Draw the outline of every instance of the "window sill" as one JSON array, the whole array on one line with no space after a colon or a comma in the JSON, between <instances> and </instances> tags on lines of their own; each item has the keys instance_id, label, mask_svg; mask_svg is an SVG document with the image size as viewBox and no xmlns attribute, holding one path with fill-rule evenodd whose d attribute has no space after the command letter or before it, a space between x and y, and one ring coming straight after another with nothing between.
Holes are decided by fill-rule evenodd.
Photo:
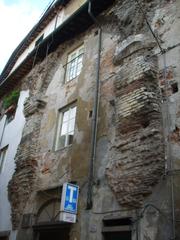
<instances>
[{"instance_id":1,"label":"window sill","mask_svg":"<svg viewBox=\"0 0 180 240\"><path fill-rule=\"evenodd\" d=\"M67 79L64 83L64 85L67 85L72 83L73 82L77 82L78 78L80 74L70 80L68 82Z\"/></svg>"}]
</instances>

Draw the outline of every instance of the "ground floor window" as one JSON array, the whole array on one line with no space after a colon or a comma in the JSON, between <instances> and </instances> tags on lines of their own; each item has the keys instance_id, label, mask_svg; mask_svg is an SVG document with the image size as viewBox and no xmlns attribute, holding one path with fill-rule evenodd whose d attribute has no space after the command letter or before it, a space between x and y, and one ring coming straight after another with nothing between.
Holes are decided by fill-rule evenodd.
<instances>
[{"instance_id":1,"label":"ground floor window","mask_svg":"<svg viewBox=\"0 0 180 240\"><path fill-rule=\"evenodd\" d=\"M0 240L9 240L10 231L2 231L4 232L0 232Z\"/></svg>"},{"instance_id":2,"label":"ground floor window","mask_svg":"<svg viewBox=\"0 0 180 240\"><path fill-rule=\"evenodd\" d=\"M107 218L103 219L103 227L102 231L103 237L104 240L131 240L131 219L129 218L120 218L114 217L116 218Z\"/></svg>"},{"instance_id":3,"label":"ground floor window","mask_svg":"<svg viewBox=\"0 0 180 240\"><path fill-rule=\"evenodd\" d=\"M105 233L104 236L104 240L131 240L131 232L119 231L121 232L113 232Z\"/></svg>"}]
</instances>

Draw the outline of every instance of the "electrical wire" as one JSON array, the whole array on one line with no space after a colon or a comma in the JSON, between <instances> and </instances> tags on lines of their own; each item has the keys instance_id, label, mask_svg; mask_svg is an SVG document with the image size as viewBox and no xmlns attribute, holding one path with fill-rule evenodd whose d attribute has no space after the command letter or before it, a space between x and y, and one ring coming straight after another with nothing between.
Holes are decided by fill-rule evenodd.
<instances>
[{"instance_id":1,"label":"electrical wire","mask_svg":"<svg viewBox=\"0 0 180 240\"><path fill-rule=\"evenodd\" d=\"M167 75L166 70L167 72L166 55L166 51L170 49L166 49L166 50L162 48L158 38L152 29L152 28L147 18L146 14L143 9L139 1L137 0L134 1L138 4L140 11L141 11L149 29L153 36L158 46L163 57L163 63L164 67L163 76L165 84L165 95L167 92L168 88ZM165 142L166 144L167 158L168 158L167 160L170 166L169 166L171 171L173 168L173 164L171 154L171 146L169 142L170 126L170 118L169 114L168 97L166 97L165 105L166 109L166 116L168 132L166 138ZM175 212L174 193L174 180L172 175L171 178L171 194L172 212L172 235L173 235L172 239L174 239L176 238L175 227ZM180 44L176 44L176 46L175 47L180 45ZM173 49L172 47L171 49Z\"/></svg>"},{"instance_id":2,"label":"electrical wire","mask_svg":"<svg viewBox=\"0 0 180 240\"><path fill-rule=\"evenodd\" d=\"M162 54L163 53L164 53L165 50L162 48L158 38L154 32L147 18L146 14L143 9L142 6L138 0L135 0L135 1L138 5L139 6L139 10L141 11L146 22L149 28L149 29L153 36L155 40L156 41L159 48Z\"/></svg>"},{"instance_id":3,"label":"electrical wire","mask_svg":"<svg viewBox=\"0 0 180 240\"><path fill-rule=\"evenodd\" d=\"M48 11L56 0L51 0L53 1L49 1L49 2L40 16L40 18Z\"/></svg>"},{"instance_id":4,"label":"electrical wire","mask_svg":"<svg viewBox=\"0 0 180 240\"><path fill-rule=\"evenodd\" d=\"M95 17L92 12L92 4L91 0L89 0L88 3L88 13L91 18L98 27L98 47L97 54L96 73L95 93L94 105L93 108L92 127L92 131L91 142L90 147L91 145L90 154L89 173L88 177L88 181L87 200L87 209L91 209L93 205L93 201L92 197L93 193L93 189L94 171L94 167L96 156L97 140L98 120L99 111L100 97L100 65L101 61L102 35L102 29L98 21Z\"/></svg>"},{"instance_id":5,"label":"electrical wire","mask_svg":"<svg viewBox=\"0 0 180 240\"><path fill-rule=\"evenodd\" d=\"M56 16L54 28L51 36L51 42L47 44L46 51L46 58L45 56L46 62L46 70L47 68L48 62L47 58L49 51L50 47L52 44L54 40L54 32L57 26L58 13L58 11ZM53 0L52 2L51 0L45 9L41 16L43 16L53 5L56 0ZM40 44L37 46L37 47L34 57L32 67L32 70L35 64L36 59Z\"/></svg>"},{"instance_id":6,"label":"electrical wire","mask_svg":"<svg viewBox=\"0 0 180 240\"><path fill-rule=\"evenodd\" d=\"M39 48L39 43L38 46L36 48L35 54L33 59L32 70L34 67L35 63L37 56L37 55Z\"/></svg>"}]
</instances>

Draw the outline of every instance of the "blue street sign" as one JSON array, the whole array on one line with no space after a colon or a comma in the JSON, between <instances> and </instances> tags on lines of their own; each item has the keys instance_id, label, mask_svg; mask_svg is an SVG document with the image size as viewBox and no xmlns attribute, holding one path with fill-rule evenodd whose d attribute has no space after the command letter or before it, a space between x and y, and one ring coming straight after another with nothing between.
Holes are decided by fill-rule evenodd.
<instances>
[{"instance_id":1,"label":"blue street sign","mask_svg":"<svg viewBox=\"0 0 180 240\"><path fill-rule=\"evenodd\" d=\"M71 213L76 214L77 210L78 196L79 191L79 187L76 185L68 183L64 183L63 186L63 190L61 202L61 211L67 212Z\"/></svg>"}]
</instances>

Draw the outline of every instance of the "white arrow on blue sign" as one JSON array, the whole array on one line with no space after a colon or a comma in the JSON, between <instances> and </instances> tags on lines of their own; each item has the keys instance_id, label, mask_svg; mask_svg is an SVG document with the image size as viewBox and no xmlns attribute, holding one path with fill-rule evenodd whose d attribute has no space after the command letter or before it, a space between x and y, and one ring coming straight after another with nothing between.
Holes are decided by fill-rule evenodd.
<instances>
[{"instance_id":1,"label":"white arrow on blue sign","mask_svg":"<svg viewBox=\"0 0 180 240\"><path fill-rule=\"evenodd\" d=\"M64 183L63 186L62 196L61 201L61 211L66 212L72 213L75 214L77 213L78 193L79 195L79 186L72 184L68 183Z\"/></svg>"}]
</instances>

